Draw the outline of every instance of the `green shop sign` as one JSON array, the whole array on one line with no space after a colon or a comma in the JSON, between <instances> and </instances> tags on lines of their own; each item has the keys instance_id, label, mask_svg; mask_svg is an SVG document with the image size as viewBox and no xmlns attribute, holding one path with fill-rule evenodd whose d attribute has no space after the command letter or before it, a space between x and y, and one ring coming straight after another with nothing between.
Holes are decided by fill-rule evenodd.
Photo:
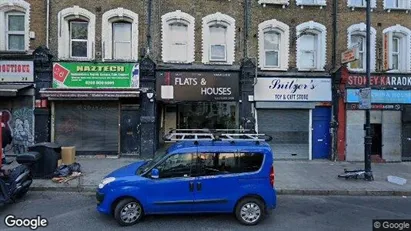
<instances>
[{"instance_id":1,"label":"green shop sign","mask_svg":"<svg viewBox=\"0 0 411 231\"><path fill-rule=\"evenodd\" d=\"M67 62L53 63L53 88L139 88L139 63L84 63L79 62L75 63Z\"/></svg>"}]
</instances>

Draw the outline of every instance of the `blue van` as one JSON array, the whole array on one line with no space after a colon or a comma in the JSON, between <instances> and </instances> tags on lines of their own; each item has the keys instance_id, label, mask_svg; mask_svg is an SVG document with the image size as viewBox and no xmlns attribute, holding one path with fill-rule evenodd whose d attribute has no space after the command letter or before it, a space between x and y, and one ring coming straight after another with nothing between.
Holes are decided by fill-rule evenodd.
<instances>
[{"instance_id":1,"label":"blue van","mask_svg":"<svg viewBox=\"0 0 411 231\"><path fill-rule=\"evenodd\" d=\"M276 192L274 188L274 178L273 155L271 148L266 142L242 141L237 142L229 141L184 141L173 144L163 155L159 155L149 161L140 161L121 168L106 176L98 187L96 194L98 203L97 210L102 213L114 216L115 220L122 226L127 226L135 224L140 221L143 215L156 214L222 213L233 213L240 223L246 225L255 225L261 221L265 215L276 207Z\"/></svg>"}]
</instances>

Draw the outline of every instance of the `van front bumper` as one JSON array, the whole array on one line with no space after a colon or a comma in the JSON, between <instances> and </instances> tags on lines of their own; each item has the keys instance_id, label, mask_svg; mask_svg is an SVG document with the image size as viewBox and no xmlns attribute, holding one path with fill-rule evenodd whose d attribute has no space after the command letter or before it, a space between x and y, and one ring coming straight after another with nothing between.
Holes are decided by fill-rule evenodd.
<instances>
[{"instance_id":1,"label":"van front bumper","mask_svg":"<svg viewBox=\"0 0 411 231\"><path fill-rule=\"evenodd\" d=\"M97 207L97 211L101 213L108 214L110 214L111 213L110 208L110 206L106 204L104 200L105 198L105 194L98 191L96 193Z\"/></svg>"}]
</instances>

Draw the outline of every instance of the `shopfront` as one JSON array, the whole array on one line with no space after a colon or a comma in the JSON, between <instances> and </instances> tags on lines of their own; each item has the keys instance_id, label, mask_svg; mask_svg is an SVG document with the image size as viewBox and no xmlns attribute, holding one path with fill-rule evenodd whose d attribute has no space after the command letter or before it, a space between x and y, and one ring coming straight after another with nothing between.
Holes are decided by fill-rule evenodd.
<instances>
[{"instance_id":1,"label":"shopfront","mask_svg":"<svg viewBox=\"0 0 411 231\"><path fill-rule=\"evenodd\" d=\"M35 94L34 87L34 74L33 61L8 60L6 61L0 61L0 110L2 113L2 121L12 132L13 138L13 142L5 148L6 155L14 155L26 152L28 147L34 143L34 99Z\"/></svg>"},{"instance_id":2,"label":"shopfront","mask_svg":"<svg viewBox=\"0 0 411 231\"><path fill-rule=\"evenodd\" d=\"M162 131L160 136L171 129L200 129L204 128L213 129L237 129L239 126L239 74L236 72L189 72L165 71L156 73L157 85L157 99L161 108L160 125Z\"/></svg>"},{"instance_id":3,"label":"shopfront","mask_svg":"<svg viewBox=\"0 0 411 231\"><path fill-rule=\"evenodd\" d=\"M254 99L255 115L257 123L256 127L259 133L271 135L273 138L270 144L272 147L276 159L313 159L328 158L330 153L331 143L330 131L331 109L331 78L294 78L272 77L259 77L254 87Z\"/></svg>"},{"instance_id":4,"label":"shopfront","mask_svg":"<svg viewBox=\"0 0 411 231\"><path fill-rule=\"evenodd\" d=\"M411 135L411 115L408 108L411 104L411 77L400 75L390 74L388 75L372 75L370 83L372 88L371 93L371 101L372 105L371 114L372 152L371 154L385 161L398 161L411 159L411 143L410 139ZM360 94L360 89L366 85L366 80L365 75L350 74L347 78L345 99L346 107L346 161L364 161L364 139L365 133L364 129L365 119L365 110L359 110Z\"/></svg>"},{"instance_id":5,"label":"shopfront","mask_svg":"<svg viewBox=\"0 0 411 231\"><path fill-rule=\"evenodd\" d=\"M51 109L51 140L64 146L75 146L79 155L123 155L140 155L140 114L139 65L135 63L114 63L60 62L53 64L53 88L40 90L42 97L46 97L52 102Z\"/></svg>"}]
</instances>

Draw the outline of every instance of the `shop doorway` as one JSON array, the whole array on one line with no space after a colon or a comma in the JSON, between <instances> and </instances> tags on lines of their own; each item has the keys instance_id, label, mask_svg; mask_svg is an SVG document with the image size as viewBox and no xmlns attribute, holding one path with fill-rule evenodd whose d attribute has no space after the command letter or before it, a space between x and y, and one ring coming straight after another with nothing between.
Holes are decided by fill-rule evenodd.
<instances>
[{"instance_id":1,"label":"shop doorway","mask_svg":"<svg viewBox=\"0 0 411 231\"><path fill-rule=\"evenodd\" d=\"M178 119L177 124L179 129L201 129L205 128L212 129L234 129L238 128L238 108L236 102L194 102L190 103L179 104L177 108L178 112Z\"/></svg>"},{"instance_id":2,"label":"shop doorway","mask_svg":"<svg viewBox=\"0 0 411 231\"><path fill-rule=\"evenodd\" d=\"M330 154L331 146L330 125L331 117L331 107L316 107L312 112L312 125L313 129L312 136L312 146L313 144L312 151L313 159L324 159L329 158Z\"/></svg>"},{"instance_id":3,"label":"shop doorway","mask_svg":"<svg viewBox=\"0 0 411 231\"><path fill-rule=\"evenodd\" d=\"M121 155L129 155L136 156L140 155L140 113L138 105L122 105L121 113L120 136L120 151Z\"/></svg>"},{"instance_id":4,"label":"shop doorway","mask_svg":"<svg viewBox=\"0 0 411 231\"><path fill-rule=\"evenodd\" d=\"M380 157L382 157L382 124L371 124L372 145L371 151L371 155L377 155Z\"/></svg>"}]
</instances>

